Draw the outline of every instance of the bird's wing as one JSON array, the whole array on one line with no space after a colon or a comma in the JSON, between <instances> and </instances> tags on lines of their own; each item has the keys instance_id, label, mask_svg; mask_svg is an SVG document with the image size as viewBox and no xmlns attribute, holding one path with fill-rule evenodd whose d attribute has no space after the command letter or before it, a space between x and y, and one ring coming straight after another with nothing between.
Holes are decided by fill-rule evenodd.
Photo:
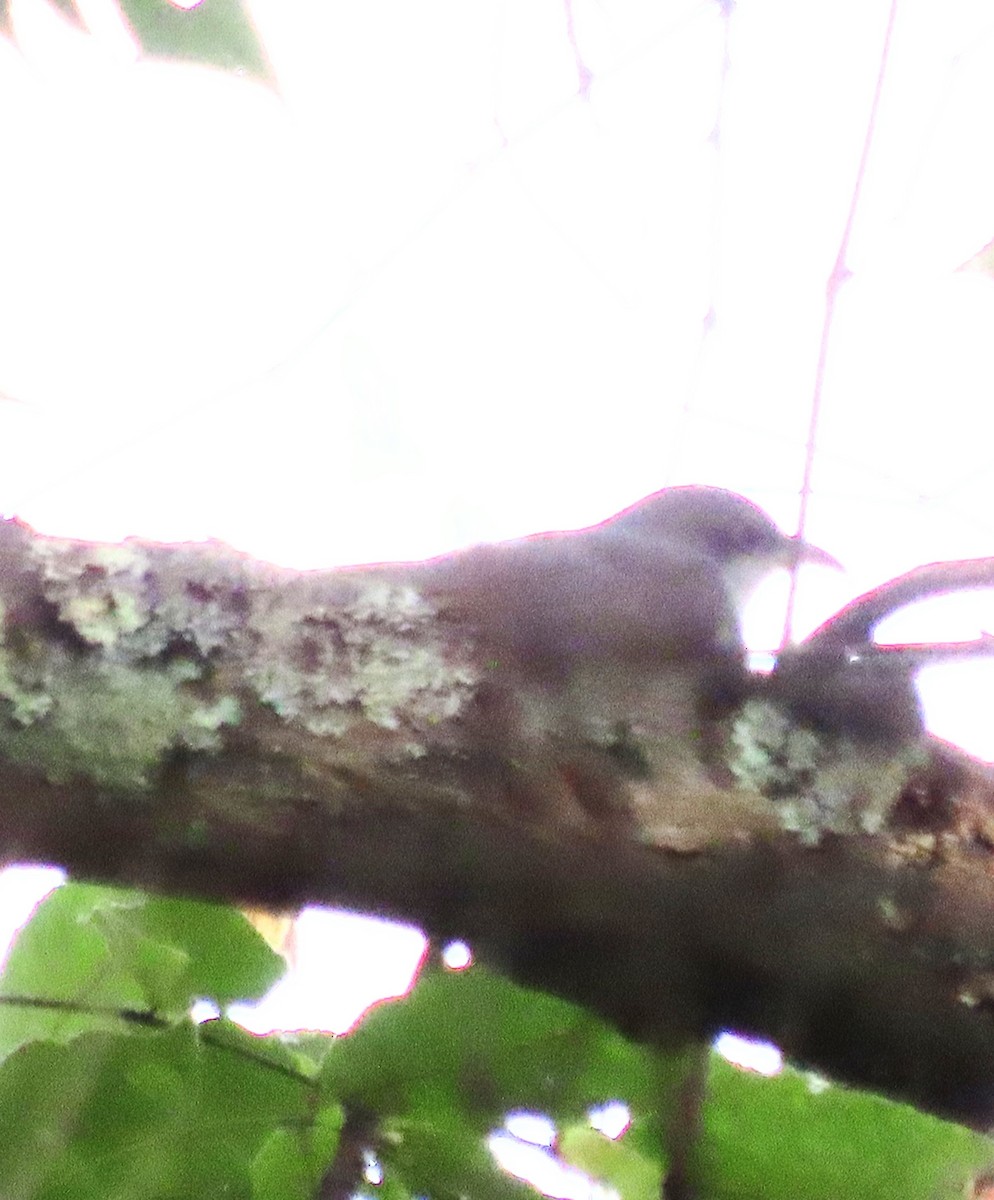
<instances>
[{"instance_id":1,"label":"bird's wing","mask_svg":"<svg viewBox=\"0 0 994 1200\"><path fill-rule=\"evenodd\" d=\"M687 547L599 529L529 538L477 547L426 564L419 581L443 615L471 626L482 644L532 670L564 674L578 664L626 665L637 671L657 670L676 663L743 657L736 618L718 562Z\"/></svg>"}]
</instances>

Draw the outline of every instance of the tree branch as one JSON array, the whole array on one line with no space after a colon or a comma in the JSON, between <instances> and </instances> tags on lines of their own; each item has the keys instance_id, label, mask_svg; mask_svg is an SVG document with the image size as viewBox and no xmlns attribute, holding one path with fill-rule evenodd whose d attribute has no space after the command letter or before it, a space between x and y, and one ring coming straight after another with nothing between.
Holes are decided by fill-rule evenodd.
<instances>
[{"instance_id":1,"label":"tree branch","mask_svg":"<svg viewBox=\"0 0 994 1200\"><path fill-rule=\"evenodd\" d=\"M666 1046L728 1027L773 1038L788 1053L826 1072L981 1126L994 1113L994 776L906 721L859 727L797 715L798 696L817 686L821 657L796 658L792 685L755 682L754 694L709 724L704 741L640 724L637 698L631 726L603 739L572 736L557 719L555 694L526 676L495 686L480 635L444 607L417 567L297 573L260 564L219 546L92 545L39 537L17 522L0 523L0 827L5 858L57 863L81 877L276 907L325 902L418 922L433 938L461 938L517 980L583 1003L645 1042Z\"/></svg>"}]
</instances>

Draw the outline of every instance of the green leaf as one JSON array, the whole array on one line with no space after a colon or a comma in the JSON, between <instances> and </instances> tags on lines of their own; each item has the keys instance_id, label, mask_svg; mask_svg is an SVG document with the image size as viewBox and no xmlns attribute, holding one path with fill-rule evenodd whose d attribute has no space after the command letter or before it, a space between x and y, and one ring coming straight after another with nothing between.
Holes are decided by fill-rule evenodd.
<instances>
[{"instance_id":1,"label":"green leaf","mask_svg":"<svg viewBox=\"0 0 994 1200\"><path fill-rule=\"evenodd\" d=\"M82 22L76 4L71 0L47 0L51 5L59 11L62 15L75 24L80 25Z\"/></svg>"},{"instance_id":2,"label":"green leaf","mask_svg":"<svg viewBox=\"0 0 994 1200\"><path fill-rule=\"evenodd\" d=\"M686 1070L686 1055L650 1054L634 1046L584 1010L544 994L527 991L476 966L463 972L428 969L408 997L376 1007L354 1032L331 1042L319 1071L324 1095L358 1103L377 1113L385 1133L380 1148L388 1181L399 1182L408 1192L442 1198L469 1195L500 1200L530 1190L498 1169L485 1138L512 1109L532 1109L574 1122L596 1104L619 1098L654 1118L670 1104ZM641 1161L642 1173L658 1181L662 1166L653 1159ZM634 1165L639 1156L625 1149Z\"/></svg>"},{"instance_id":3,"label":"green leaf","mask_svg":"<svg viewBox=\"0 0 994 1200\"><path fill-rule=\"evenodd\" d=\"M116 1010L148 1011L181 1020L194 1000L205 996L224 1006L236 999L251 999L263 995L286 967L241 914L223 906L147 896L127 890L72 883L59 888L43 901L14 944L0 981L0 997L45 998L104 1012L41 1009L0 1003L0 1058L36 1037L65 1041L94 1028L119 1028Z\"/></svg>"},{"instance_id":4,"label":"green leaf","mask_svg":"<svg viewBox=\"0 0 994 1200\"><path fill-rule=\"evenodd\" d=\"M380 1113L459 1112L482 1133L489 1131L512 1109L532 1109L573 1119L594 1105L617 1098L647 1106L658 1098L659 1067L592 1015L559 999L520 988L476 966L463 972L428 970L406 998L374 1008L357 1029L331 1044L320 1072L326 1095L352 1098Z\"/></svg>"},{"instance_id":5,"label":"green leaf","mask_svg":"<svg viewBox=\"0 0 994 1200\"><path fill-rule=\"evenodd\" d=\"M773 1079L738 1070L713 1053L702 1137L695 1153L695 1177L699 1193L715 1200L821 1200L828 1196L857 1200L960 1200L974 1175L994 1162L994 1141L876 1096L839 1087L813 1087L809 1076L788 1068ZM637 1132L642 1116L635 1111L632 1131L615 1142L580 1124L563 1131L557 1146L566 1160L617 1190L624 1200L650 1200L658 1195L664 1161L641 1144Z\"/></svg>"},{"instance_id":6,"label":"green leaf","mask_svg":"<svg viewBox=\"0 0 994 1200\"><path fill-rule=\"evenodd\" d=\"M186 10L178 8L164 0L118 0L144 52L151 56L177 58L250 75L267 82L272 82L271 67L256 33L243 0L203 0L194 7Z\"/></svg>"},{"instance_id":7,"label":"green leaf","mask_svg":"<svg viewBox=\"0 0 994 1200\"><path fill-rule=\"evenodd\" d=\"M338 1104L320 1109L310 1128L296 1131L283 1128L275 1129L265 1140L251 1166L252 1200L311 1200L317 1194L323 1175L333 1162L343 1119L343 1110Z\"/></svg>"},{"instance_id":8,"label":"green leaf","mask_svg":"<svg viewBox=\"0 0 994 1200\"><path fill-rule=\"evenodd\" d=\"M197 1027L204 1042L214 1055L227 1054L251 1061L263 1069L310 1085L313 1079L313 1071L301 1068L298 1058L282 1038L276 1035L261 1037L250 1033L239 1025L227 1019L221 1018L200 1023Z\"/></svg>"},{"instance_id":9,"label":"green leaf","mask_svg":"<svg viewBox=\"0 0 994 1200\"><path fill-rule=\"evenodd\" d=\"M7 1200L105 1200L109 1197L141 1197L145 1200L174 1200L178 1197L218 1195L249 1200L253 1165L263 1145L276 1129L300 1130L308 1126L311 1096L307 1085L224 1047L213 1047L198 1027L187 1025L138 1037L99 1032L81 1036L67 1046L37 1041L14 1053L0 1068L0 1194Z\"/></svg>"},{"instance_id":10,"label":"green leaf","mask_svg":"<svg viewBox=\"0 0 994 1200\"><path fill-rule=\"evenodd\" d=\"M535 1190L510 1176L500 1169L474 1127L462 1121L454 1112L446 1119L417 1119L386 1123L382 1158L388 1174L395 1170L411 1195L429 1195L435 1200L461 1200L468 1195L477 1200L520 1200L537 1195Z\"/></svg>"},{"instance_id":11,"label":"green leaf","mask_svg":"<svg viewBox=\"0 0 994 1200\"><path fill-rule=\"evenodd\" d=\"M973 1173L994 1161L994 1141L877 1096L840 1087L814 1088L808 1075L788 1068L772 1079L739 1070L714 1055L703 1139L698 1153L698 1180L701 1193L719 1200L817 1200L831 1196L872 1200L960 1200Z\"/></svg>"},{"instance_id":12,"label":"green leaf","mask_svg":"<svg viewBox=\"0 0 994 1200\"><path fill-rule=\"evenodd\" d=\"M144 991L125 964L112 963L104 934L93 922L93 915L100 907L116 904L126 907L138 903L133 893L80 884L68 884L52 892L37 908L32 918L17 937L0 978L0 997L40 997L86 1005L93 1009L144 1009ZM111 1016L67 1011L54 1011L0 1003L0 1058L5 1056L24 1043L37 1038L70 1039L80 1033L102 1027L119 1028L120 1022Z\"/></svg>"},{"instance_id":13,"label":"green leaf","mask_svg":"<svg viewBox=\"0 0 994 1200\"><path fill-rule=\"evenodd\" d=\"M316 1115L310 1133L307 1155L312 1180L318 1181L332 1162L336 1154L345 1112L340 1104L323 1105Z\"/></svg>"},{"instance_id":14,"label":"green leaf","mask_svg":"<svg viewBox=\"0 0 994 1200\"><path fill-rule=\"evenodd\" d=\"M134 975L143 981L153 1006L186 1008L193 999L210 998L223 1008L238 1000L256 999L264 995L285 971L285 963L239 911L227 906L174 898L143 896L141 905L131 909L113 908L98 915L111 952L129 959ZM162 993L158 1001L152 996L155 991Z\"/></svg>"},{"instance_id":15,"label":"green leaf","mask_svg":"<svg viewBox=\"0 0 994 1200\"><path fill-rule=\"evenodd\" d=\"M612 1140L588 1125L576 1124L562 1130L557 1142L558 1153L566 1162L616 1190L623 1200L659 1200L664 1167L661 1160L641 1153L626 1139Z\"/></svg>"},{"instance_id":16,"label":"green leaf","mask_svg":"<svg viewBox=\"0 0 994 1200\"><path fill-rule=\"evenodd\" d=\"M252 1200L311 1200L313 1192L303 1149L299 1135L286 1129L279 1128L272 1131L265 1139L251 1166Z\"/></svg>"},{"instance_id":17,"label":"green leaf","mask_svg":"<svg viewBox=\"0 0 994 1200\"><path fill-rule=\"evenodd\" d=\"M243 0L202 0L194 7L183 9L167 0L117 0L144 54L153 57L180 59L254 77L270 85L273 81L272 69ZM36 0L48 4L74 25L83 29L86 25L74 0ZM0 0L0 33L10 33L9 0Z\"/></svg>"}]
</instances>

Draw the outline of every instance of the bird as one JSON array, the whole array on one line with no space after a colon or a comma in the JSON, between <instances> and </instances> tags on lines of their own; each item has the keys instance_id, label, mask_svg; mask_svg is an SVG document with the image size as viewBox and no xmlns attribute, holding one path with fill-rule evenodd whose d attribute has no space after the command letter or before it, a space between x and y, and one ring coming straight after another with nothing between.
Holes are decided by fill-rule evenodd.
<instances>
[{"instance_id":1,"label":"bird","mask_svg":"<svg viewBox=\"0 0 994 1200\"><path fill-rule=\"evenodd\" d=\"M685 668L701 677L701 700L711 690L733 685L745 672L746 656L741 633L741 614L755 587L775 568L792 569L802 562L838 566L834 557L798 537L784 534L763 510L741 495L718 487L694 485L665 488L641 499L603 521L581 529L541 533L502 542L480 544L425 562L421 580L446 616L472 626L496 673L505 667L534 682L565 686L579 675L622 675L634 680Z\"/></svg>"},{"instance_id":2,"label":"bird","mask_svg":"<svg viewBox=\"0 0 994 1200\"><path fill-rule=\"evenodd\" d=\"M700 768L721 772L721 724L750 693L751 681L741 629L741 613L755 586L771 571L805 562L838 566L832 557L798 537L785 534L763 510L739 494L717 487L695 485L663 488L594 525L473 546L403 568L403 578L429 601L439 620L465 630L476 649L482 672L472 702L464 716L463 769L479 792L484 777L503 804L511 796L522 811L568 813L567 819L618 825L618 813L631 813L633 793L623 780L655 780L669 795L700 790L691 780Z\"/></svg>"}]
</instances>

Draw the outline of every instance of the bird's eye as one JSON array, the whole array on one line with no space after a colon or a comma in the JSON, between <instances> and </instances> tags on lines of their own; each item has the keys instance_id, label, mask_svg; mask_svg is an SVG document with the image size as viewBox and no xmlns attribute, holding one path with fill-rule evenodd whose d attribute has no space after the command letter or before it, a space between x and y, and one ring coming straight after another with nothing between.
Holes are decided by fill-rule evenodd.
<instances>
[{"instance_id":1,"label":"bird's eye","mask_svg":"<svg viewBox=\"0 0 994 1200\"><path fill-rule=\"evenodd\" d=\"M762 551L769 546L771 539L767 530L751 526L746 527L740 526L735 528L712 525L708 531L708 544L713 553L722 557L729 557Z\"/></svg>"}]
</instances>

